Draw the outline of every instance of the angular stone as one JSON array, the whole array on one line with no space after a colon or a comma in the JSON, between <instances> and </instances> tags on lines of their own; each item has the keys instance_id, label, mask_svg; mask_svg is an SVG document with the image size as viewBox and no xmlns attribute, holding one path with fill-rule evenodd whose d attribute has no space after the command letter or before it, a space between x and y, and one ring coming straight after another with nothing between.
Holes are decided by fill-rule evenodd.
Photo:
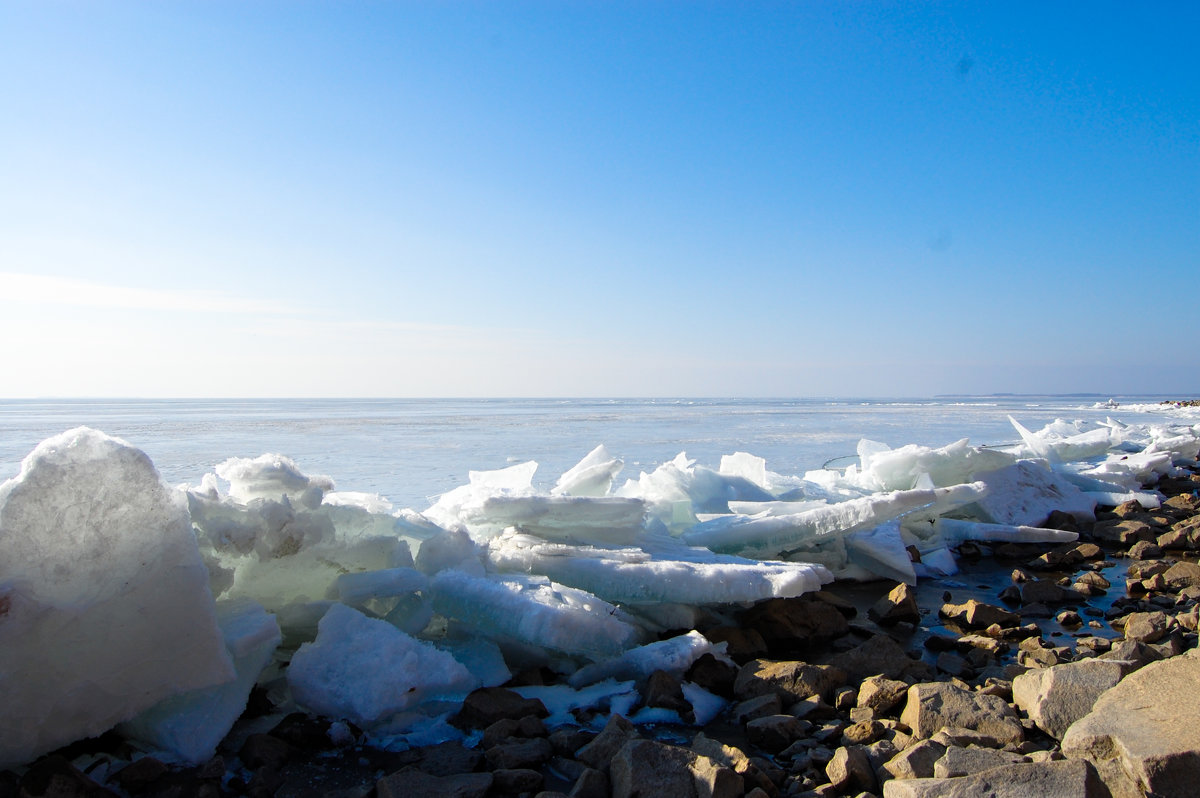
<instances>
[{"instance_id":1,"label":"angular stone","mask_svg":"<svg viewBox=\"0 0 1200 798\"><path fill-rule=\"evenodd\" d=\"M1188 587L1200 587L1200 565L1186 561L1177 563L1165 572L1163 576L1169 588L1176 592Z\"/></svg>"},{"instance_id":2,"label":"angular stone","mask_svg":"<svg viewBox=\"0 0 1200 798\"><path fill-rule=\"evenodd\" d=\"M1154 643L1165 637L1168 631L1168 618L1162 611L1145 613L1132 613L1126 617L1123 633L1126 639L1147 643Z\"/></svg>"},{"instance_id":3,"label":"angular stone","mask_svg":"<svg viewBox=\"0 0 1200 798\"><path fill-rule=\"evenodd\" d=\"M570 794L570 798L609 798L611 791L610 779L606 773L592 768L586 768L576 780Z\"/></svg>"},{"instance_id":4,"label":"angular stone","mask_svg":"<svg viewBox=\"0 0 1200 798\"><path fill-rule=\"evenodd\" d=\"M809 722L790 715L772 715L752 720L745 725L746 736L751 743L772 754L782 751L806 733L813 725Z\"/></svg>"},{"instance_id":5,"label":"angular stone","mask_svg":"<svg viewBox=\"0 0 1200 798\"><path fill-rule=\"evenodd\" d=\"M1028 761L1021 755L994 749L974 747L951 747L946 749L945 754L934 764L934 778L951 778L965 776L981 772L992 768Z\"/></svg>"},{"instance_id":6,"label":"angular stone","mask_svg":"<svg viewBox=\"0 0 1200 798\"><path fill-rule=\"evenodd\" d=\"M1051 580L1036 580L1025 583L1021 589L1022 602L1026 605L1037 604L1044 604L1050 606L1077 601L1081 597L1073 591L1063 588Z\"/></svg>"},{"instance_id":7,"label":"angular stone","mask_svg":"<svg viewBox=\"0 0 1200 798\"><path fill-rule=\"evenodd\" d=\"M784 703L793 703L815 695L827 698L835 688L844 685L847 680L846 672L836 667L825 665L815 665L799 661L752 660L740 669L734 685L735 696L745 699L772 693L778 695Z\"/></svg>"},{"instance_id":8,"label":"angular stone","mask_svg":"<svg viewBox=\"0 0 1200 798\"><path fill-rule=\"evenodd\" d=\"M1135 668L1134 664L1126 661L1092 659L1029 671L1013 680L1013 701L1040 728L1059 741L1070 725L1090 712L1095 702L1101 694L1117 683Z\"/></svg>"},{"instance_id":9,"label":"angular stone","mask_svg":"<svg viewBox=\"0 0 1200 798\"><path fill-rule=\"evenodd\" d=\"M734 798L743 794L743 778L730 769L719 765L707 757L698 755L687 749L650 740L629 740L612 759L610 775L613 798L647 798L651 796L678 796L682 798Z\"/></svg>"},{"instance_id":10,"label":"angular stone","mask_svg":"<svg viewBox=\"0 0 1200 798\"><path fill-rule=\"evenodd\" d=\"M376 785L376 791L379 798L484 798L492 787L494 778L491 773L468 773L446 776L435 776L413 767L407 767L378 781Z\"/></svg>"},{"instance_id":11,"label":"angular stone","mask_svg":"<svg viewBox=\"0 0 1200 798\"><path fill-rule=\"evenodd\" d=\"M517 720L528 715L544 718L550 715L540 699L527 699L514 691L500 687L484 687L471 692L464 700L460 711L451 718L451 723L462 728L484 729L499 720L506 718Z\"/></svg>"},{"instance_id":12,"label":"angular stone","mask_svg":"<svg viewBox=\"0 0 1200 798\"><path fill-rule=\"evenodd\" d=\"M732 708L731 713L734 722L743 725L756 719L782 713L782 702L778 694L770 693L764 695L742 701Z\"/></svg>"},{"instance_id":13,"label":"angular stone","mask_svg":"<svg viewBox=\"0 0 1200 798\"><path fill-rule=\"evenodd\" d=\"M485 756L490 766L494 769L515 769L536 768L548 761L553 755L553 747L546 738L532 738L530 739L496 745L486 751Z\"/></svg>"},{"instance_id":14,"label":"angular stone","mask_svg":"<svg viewBox=\"0 0 1200 798\"><path fill-rule=\"evenodd\" d=\"M902 702L906 696L909 685L902 681L887 678L881 675L876 675L863 680L859 690L857 703L859 707L866 707L882 714L887 713Z\"/></svg>"},{"instance_id":15,"label":"angular stone","mask_svg":"<svg viewBox=\"0 0 1200 798\"><path fill-rule=\"evenodd\" d=\"M1074 761L1053 761L1041 763L1025 763L1001 766L976 774L959 778L894 780L884 783L883 798L1030 798L1036 796L1059 798L1106 798L1109 794L1094 768L1088 762Z\"/></svg>"},{"instance_id":16,"label":"angular stone","mask_svg":"<svg viewBox=\"0 0 1200 798\"><path fill-rule=\"evenodd\" d=\"M531 793L538 791L543 784L544 778L538 770L528 769L499 769L492 772L494 790L503 794Z\"/></svg>"},{"instance_id":17,"label":"angular stone","mask_svg":"<svg viewBox=\"0 0 1200 798\"><path fill-rule=\"evenodd\" d=\"M1023 739L1023 728L1009 704L999 697L969 691L947 683L921 683L910 687L905 708L899 720L911 728L918 739L928 738L944 727L960 727L982 733L995 741L997 747L1018 743Z\"/></svg>"},{"instance_id":18,"label":"angular stone","mask_svg":"<svg viewBox=\"0 0 1200 798\"><path fill-rule=\"evenodd\" d=\"M921 616L917 601L915 588L905 583L900 583L868 610L868 617L882 626L889 626L901 622L906 622L915 625L919 623Z\"/></svg>"},{"instance_id":19,"label":"angular stone","mask_svg":"<svg viewBox=\"0 0 1200 798\"><path fill-rule=\"evenodd\" d=\"M998 624L1002 627L1011 627L1019 625L1021 619L1016 614L995 606L972 599L962 604L944 604L938 614L947 619L971 628L985 628L993 624Z\"/></svg>"},{"instance_id":20,"label":"angular stone","mask_svg":"<svg viewBox=\"0 0 1200 798\"><path fill-rule=\"evenodd\" d=\"M933 778L935 764L944 754L948 747L938 742L930 740L922 740L904 749L884 765L883 769L896 779Z\"/></svg>"},{"instance_id":21,"label":"angular stone","mask_svg":"<svg viewBox=\"0 0 1200 798\"><path fill-rule=\"evenodd\" d=\"M1200 726L1194 720L1200 716L1200 658L1189 654L1146 665L1100 696L1090 713L1071 726L1062 740L1062 750L1067 757L1092 759L1103 772L1106 763L1116 766L1139 788L1162 798L1182 798L1196 795L1200 769Z\"/></svg>"},{"instance_id":22,"label":"angular stone","mask_svg":"<svg viewBox=\"0 0 1200 798\"><path fill-rule=\"evenodd\" d=\"M610 717L605 727L597 737L576 752L575 758L589 767L608 772L610 763L614 755L629 741L638 737L637 729L625 717L614 713Z\"/></svg>"},{"instance_id":23,"label":"angular stone","mask_svg":"<svg viewBox=\"0 0 1200 798\"><path fill-rule=\"evenodd\" d=\"M912 673L919 668L925 668L924 664L911 659L900 644L887 635L877 634L850 650L831 657L828 663L843 671L856 681L860 681L870 676L881 674L889 678L900 678Z\"/></svg>"},{"instance_id":24,"label":"angular stone","mask_svg":"<svg viewBox=\"0 0 1200 798\"><path fill-rule=\"evenodd\" d=\"M757 604L742 615L741 627L758 631L770 651L775 655L800 652L848 634L849 628L846 618L836 607L824 602L801 597L770 599Z\"/></svg>"},{"instance_id":25,"label":"angular stone","mask_svg":"<svg viewBox=\"0 0 1200 798\"><path fill-rule=\"evenodd\" d=\"M825 769L825 774L834 788L843 793L855 794L860 791L873 792L877 787L877 779L870 759L864 750L857 746L844 746L837 749Z\"/></svg>"}]
</instances>

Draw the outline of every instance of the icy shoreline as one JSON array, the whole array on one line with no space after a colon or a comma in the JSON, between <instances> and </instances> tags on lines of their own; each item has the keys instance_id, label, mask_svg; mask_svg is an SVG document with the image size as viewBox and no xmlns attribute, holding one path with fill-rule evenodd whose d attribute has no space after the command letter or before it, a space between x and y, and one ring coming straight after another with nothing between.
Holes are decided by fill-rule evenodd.
<instances>
[{"instance_id":1,"label":"icy shoreline","mask_svg":"<svg viewBox=\"0 0 1200 798\"><path fill-rule=\"evenodd\" d=\"M470 690L507 683L517 671L543 666L570 678L542 698L564 722L589 705L633 709L639 686L657 670L682 675L705 654L723 659L725 646L693 631L705 620L758 601L810 594L836 578L908 581L955 571L954 548L966 541L1064 542L1075 537L1062 519L1092 520L1096 504L1156 507L1162 497L1141 487L1196 460L1200 431L1196 426L1081 425L1060 421L1034 433L1013 422L1024 443L1008 453L957 442L938 448L860 443L858 464L845 470L776 475L752 454L732 453L711 469L683 456L617 485L623 463L598 447L542 494L531 487L536 463L479 473L423 511L395 509L381 496L335 491L331 478L309 475L281 454L224 461L197 486L166 489L146 456L122 441L80 428L43 442L24 462L21 474L0 487L0 686L23 700L0 725L0 765L17 765L75 739L104 732L118 722L127 737L178 762L204 762L240 714L256 681L284 694L283 703L356 723L379 741L402 745L454 735L444 718ZM719 711L724 701L689 682L689 703ZM187 629L186 639L171 639L171 629ZM664 720L660 709L642 720Z\"/></svg>"}]
</instances>

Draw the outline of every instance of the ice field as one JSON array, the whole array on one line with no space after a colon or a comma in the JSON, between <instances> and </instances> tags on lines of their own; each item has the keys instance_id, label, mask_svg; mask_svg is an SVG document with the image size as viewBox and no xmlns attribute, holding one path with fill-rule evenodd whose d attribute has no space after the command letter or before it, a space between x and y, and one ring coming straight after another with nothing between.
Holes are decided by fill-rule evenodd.
<instances>
[{"instance_id":1,"label":"ice field","mask_svg":"<svg viewBox=\"0 0 1200 798\"><path fill-rule=\"evenodd\" d=\"M252 686L261 678L301 709L352 722L381 741L397 744L450 734L444 718L470 689L503 684L517 669L540 664L565 675L567 684L538 692L553 714L600 702L617 712L639 682L659 668L681 674L703 653L723 653L693 629L700 613L816 590L835 579L908 581L955 572L954 546L965 540L1058 542L1075 534L1041 527L1053 510L1089 520L1096 505L1134 500L1154 508L1160 497L1142 486L1200 453L1200 418L1148 406L1143 411L1090 408L1079 421L1057 419L1032 428L1005 413L1009 445L985 447L955 435L935 444L894 445L864 437L837 467L780 470L775 461L737 448L703 460L688 450L632 467L616 446L594 444L551 472L532 460L464 473L460 483L411 506L284 453L216 458L189 480L165 479L140 445L84 426L57 433L38 443L0 487L0 694L9 696L0 726L0 766L19 764L71 741L112 728L177 762L204 762L240 715ZM719 712L721 701L688 684L692 705Z\"/></svg>"}]
</instances>

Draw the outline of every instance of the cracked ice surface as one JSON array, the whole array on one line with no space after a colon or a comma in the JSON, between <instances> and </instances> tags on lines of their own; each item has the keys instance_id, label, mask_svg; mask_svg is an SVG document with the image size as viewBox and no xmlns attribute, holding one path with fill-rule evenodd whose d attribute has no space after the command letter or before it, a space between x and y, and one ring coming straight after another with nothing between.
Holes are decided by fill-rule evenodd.
<instances>
[{"instance_id":1,"label":"cracked ice surface","mask_svg":"<svg viewBox=\"0 0 1200 798\"><path fill-rule=\"evenodd\" d=\"M236 676L217 623L206 569L196 546L183 498L164 486L147 455L127 444L88 428L77 428L43 442L23 462L20 475L0 485L0 696L0 766L22 762L79 738L99 734L176 693L231 681Z\"/></svg>"}]
</instances>

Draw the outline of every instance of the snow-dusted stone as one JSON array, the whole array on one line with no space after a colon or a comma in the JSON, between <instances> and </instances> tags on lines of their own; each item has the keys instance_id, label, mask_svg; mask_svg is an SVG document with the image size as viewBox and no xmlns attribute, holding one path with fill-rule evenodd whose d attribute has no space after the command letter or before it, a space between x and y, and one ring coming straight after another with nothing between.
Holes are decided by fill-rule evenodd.
<instances>
[{"instance_id":1,"label":"snow-dusted stone","mask_svg":"<svg viewBox=\"0 0 1200 798\"><path fill-rule=\"evenodd\" d=\"M244 711L252 688L281 641L280 629L273 616L265 612L261 606L247 600L236 600L218 604L217 615L223 638L237 672L236 680L224 684L169 697L118 728L123 735L152 746L172 758L187 764L200 764L212 758L218 745Z\"/></svg>"},{"instance_id":2,"label":"snow-dusted stone","mask_svg":"<svg viewBox=\"0 0 1200 798\"><path fill-rule=\"evenodd\" d=\"M1013 702L1030 717L1038 726L1056 739L1061 739L1070 725L1090 712L1096 700L1107 690L1115 685L1136 667L1134 663L1126 661L1092 659L1040 669L1032 669L1016 677L1013 683Z\"/></svg>"},{"instance_id":3,"label":"snow-dusted stone","mask_svg":"<svg viewBox=\"0 0 1200 798\"><path fill-rule=\"evenodd\" d=\"M479 684L469 672L449 654L414 638L382 620L371 619L346 605L334 604L320 621L316 640L300 646L287 669L287 681L298 704L313 712L334 718L347 719L365 728L387 720L390 716L438 696L464 694Z\"/></svg>"},{"instance_id":4,"label":"snow-dusted stone","mask_svg":"<svg viewBox=\"0 0 1200 798\"><path fill-rule=\"evenodd\" d=\"M1011 707L1001 697L965 690L948 683L920 683L909 688L906 706L900 716L900 721L911 728L916 738L923 739L929 738L944 727L959 727L985 734L996 748L1023 740L1023 729Z\"/></svg>"},{"instance_id":5,"label":"snow-dusted stone","mask_svg":"<svg viewBox=\"0 0 1200 798\"><path fill-rule=\"evenodd\" d=\"M1200 728L1194 720L1200 716L1200 658L1192 653L1149 664L1129 675L1098 698L1091 711L1068 729L1062 741L1062 752L1070 758L1091 760L1111 784L1122 775L1146 793L1167 798L1183 798L1195 795L1200 767Z\"/></svg>"},{"instance_id":6,"label":"snow-dusted stone","mask_svg":"<svg viewBox=\"0 0 1200 798\"><path fill-rule=\"evenodd\" d=\"M0 485L0 715L0 767L21 763L73 740L98 734L175 694L227 682L236 675L218 628L207 572L196 545L182 497L165 487L147 455L129 444L85 427L43 441L23 462L20 475Z\"/></svg>"},{"instance_id":7,"label":"snow-dusted stone","mask_svg":"<svg viewBox=\"0 0 1200 798\"><path fill-rule=\"evenodd\" d=\"M1000 766L977 774L955 778L895 779L884 783L883 798L1029 798L1033 796L1053 796L1057 798L1097 798L1108 795L1095 769L1085 762L1053 761L1040 763L1025 763Z\"/></svg>"},{"instance_id":8,"label":"snow-dusted stone","mask_svg":"<svg viewBox=\"0 0 1200 798\"><path fill-rule=\"evenodd\" d=\"M565 653L601 659L619 654L637 644L640 631L624 619L618 608L589 593L552 582L544 577L514 575L477 577L457 570L445 570L436 575L432 583L434 607L441 614L472 626L480 632L500 640L509 639Z\"/></svg>"},{"instance_id":9,"label":"snow-dusted stone","mask_svg":"<svg viewBox=\"0 0 1200 798\"><path fill-rule=\"evenodd\" d=\"M988 486L986 494L971 507L982 521L1012 526L1036 527L1044 522L1054 510L1067 512L1082 520L1094 520L1095 502L1076 486L1035 461L1024 460L1004 468L974 476Z\"/></svg>"}]
</instances>

